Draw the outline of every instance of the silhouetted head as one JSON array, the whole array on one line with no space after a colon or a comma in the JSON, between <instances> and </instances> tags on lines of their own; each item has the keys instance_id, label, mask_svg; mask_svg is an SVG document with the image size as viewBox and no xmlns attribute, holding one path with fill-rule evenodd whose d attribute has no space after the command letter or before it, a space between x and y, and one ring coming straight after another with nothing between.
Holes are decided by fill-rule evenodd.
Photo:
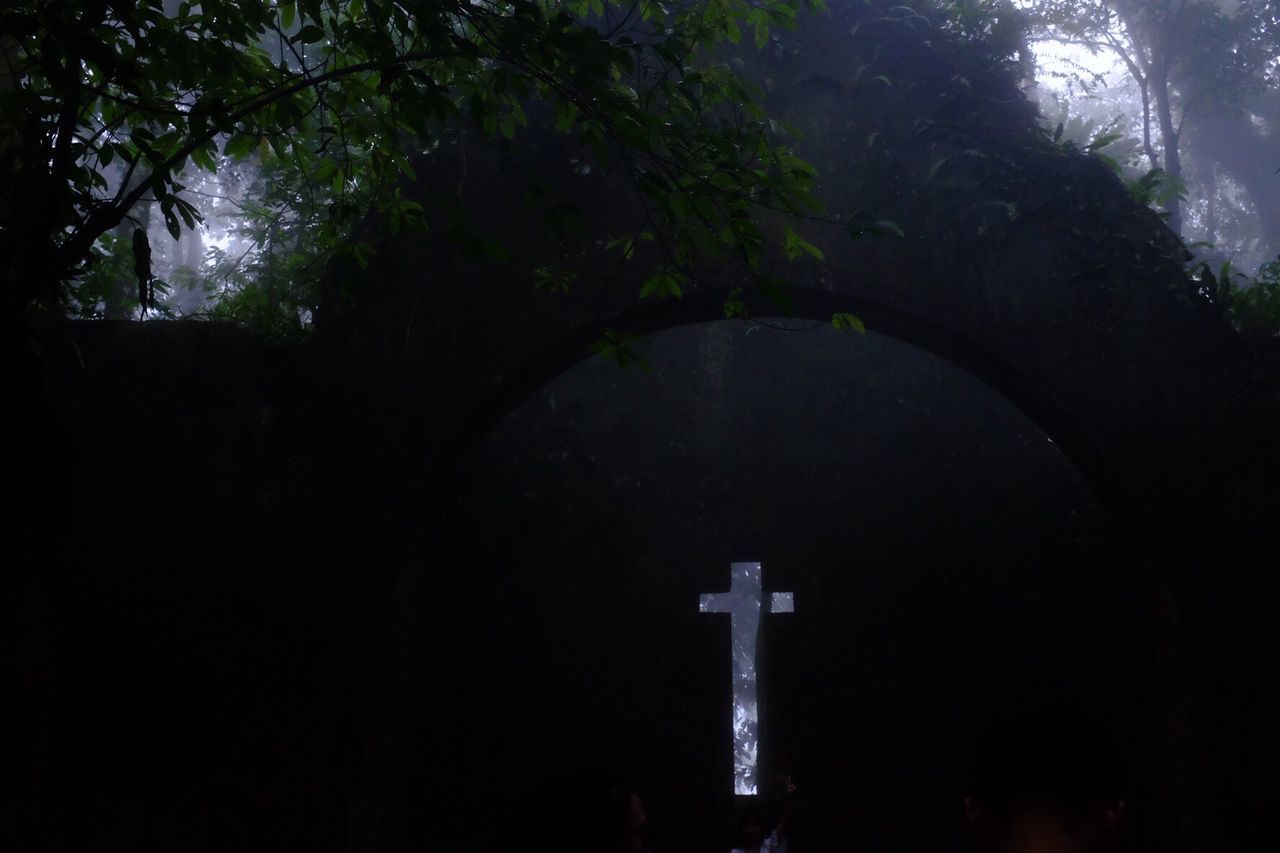
<instances>
[{"instance_id":1,"label":"silhouetted head","mask_svg":"<svg viewBox=\"0 0 1280 853\"><path fill-rule=\"evenodd\" d=\"M1057 714L1024 720L994 729L983 743L972 792L965 802L966 818L979 849L987 853L1101 853L1114 849L1118 841L1118 823L1123 810L1121 760L1116 745L1102 728L1083 718Z\"/></svg>"},{"instance_id":2,"label":"silhouetted head","mask_svg":"<svg viewBox=\"0 0 1280 853\"><path fill-rule=\"evenodd\" d=\"M734 848L748 850L760 847L768 834L766 827L766 822L759 802L752 800L739 812L734 844Z\"/></svg>"}]
</instances>

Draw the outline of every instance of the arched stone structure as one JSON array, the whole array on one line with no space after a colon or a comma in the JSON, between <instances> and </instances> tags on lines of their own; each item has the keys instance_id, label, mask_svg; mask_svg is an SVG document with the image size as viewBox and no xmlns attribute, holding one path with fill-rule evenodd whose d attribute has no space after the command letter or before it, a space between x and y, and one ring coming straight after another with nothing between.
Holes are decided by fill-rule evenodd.
<instances>
[{"instance_id":1,"label":"arched stone structure","mask_svg":"<svg viewBox=\"0 0 1280 853\"><path fill-rule=\"evenodd\" d=\"M1236 401L1227 376L1239 350L1218 310L1185 271L1186 252L1155 214L1136 201L1102 162L1057 145L1039 128L1006 63L942 34L841 5L835 21L807 26L794 41L795 65L822 85L777 84L777 107L794 118L819 117L802 149L824 176L819 192L835 216L853 216L855 206L899 223L905 236L865 236L852 242L841 229L813 225L810 238L827 253L824 263L796 263L786 269L796 316L829 317L833 311L853 311L873 328L938 353L987 381L1014 402L1059 443L1092 483L1137 563L1152 568L1153 600L1195 605L1179 585L1219 545L1221 501L1239 468L1232 456ZM413 507L418 519L438 518L433 492L447 488L461 448L479 437L521 398L576 360L607 329L637 334L720 316L726 291L750 282L721 273L694 279L680 300L642 301L629 271L587 264L581 285L562 297L533 292L531 269L564 248L562 237L539 238L541 220L521 208L509 185L518 180L518 151L467 144L463 200L486 213L485 232L524 243L519 262L500 269L459 259L445 239L386 247L368 277L380 283L376 302L330 325L329 333L408 367L404 390L436 404L423 420L423 495ZM596 239L625 231L628 207L608 178L575 175L551 162L549 169ZM1187 732L1190 699L1181 664L1167 659L1165 712L1170 716L1170 761L1187 785L1197 747L1172 731ZM415 616L404 609L403 590L425 571L433 521L425 523L412 558L389 589L400 619L385 622L384 649L402 648ZM399 723L372 727L370 778L392 777ZM457 150L421 170L452 185L465 159ZM391 652L383 678L388 686L403 682L406 663ZM764 317L778 311L770 301L748 291L748 308ZM1177 632L1159 604L1166 648L1177 648ZM786 56L757 73L786 77ZM1188 838L1203 836L1203 826L1182 826ZM879 73L849 74L862 61ZM1200 820L1189 804L1182 819Z\"/></svg>"},{"instance_id":2,"label":"arched stone structure","mask_svg":"<svg viewBox=\"0 0 1280 853\"><path fill-rule=\"evenodd\" d=\"M447 787L429 774L414 796L438 807L440 837L491 829L473 818L477 803L512 803L583 760L616 762L644 783L659 848L715 849L729 794L724 719L726 625L695 612L696 592L723 588L726 559L761 559L768 588L796 591L797 618L764 626L770 663L764 665L762 767L767 778L785 760L809 803L810 848L840 847L838 826L864 843L914 814L884 849L936 847L955 834L953 785L972 737L961 720L989 720L1021 702L1045 701L1044 682L1082 704L1104 672L1142 672L1102 709L1146 722L1143 702L1154 674L1120 661L1145 659L1150 637L1128 594L1134 573L1111 573L1111 553L1082 478L1032 424L988 386L940 359L880 335L842 335L829 327L785 332L721 320L652 334L649 371L623 371L597 358L581 362L540 388L467 453L447 529L433 544L419 655L423 720L409 753L420 762L458 768ZM1145 823L1152 788L1134 785ZM1042 633L1039 642L1012 626L1020 620ZM1138 773L1149 774L1159 762L1142 759ZM1162 754L1139 737L1143 755ZM854 792L884 801L869 807Z\"/></svg>"},{"instance_id":3,"label":"arched stone structure","mask_svg":"<svg viewBox=\"0 0 1280 853\"><path fill-rule=\"evenodd\" d=\"M930 25L900 21L877 4L835 4L829 19L810 18L770 56L754 60L754 75L767 78L774 108L808 133L799 150L820 168L817 191L834 219L858 220L858 209L898 222L906 236L865 236L851 242L843 228L811 223L808 236L826 252L826 261L774 266L791 284L796 315L828 318L833 311L854 311L872 327L942 354L982 377L1020 405L1061 443L1126 514L1150 506L1152 517L1220 488L1219 437L1234 417L1223 375L1238 352L1219 310L1185 273L1186 251L1155 213L1134 199L1101 161L1055 144L1039 126L1009 63ZM610 257L582 260L580 280L566 296L534 292L532 268L560 254L582 259L611 235L629 232L636 209L617 179L568 169L569 149L552 133L542 134L535 115L528 138L511 147L468 138L420 167L425 185L457 186L465 206L485 214L479 230L508 244L517 260L499 265L462 260L443 220L427 238L402 239L386 247L366 274L369 288L363 308L328 321L328 333L405 366L426 398L446 403L426 416L428 458L448 462L454 445L578 356L606 329L637 333L719 316L726 291L745 286L751 310L773 315L779 308L752 289L744 270L715 270L694 278L680 300L640 300L635 275L649 257L625 267ZM561 201L589 224L581 236L548 235L541 216L520 203L527 170L564 186Z\"/></svg>"},{"instance_id":4,"label":"arched stone structure","mask_svg":"<svg viewBox=\"0 0 1280 853\"><path fill-rule=\"evenodd\" d=\"M1225 472L1215 437L1230 427L1232 400L1223 376L1236 350L1228 328L1179 267L1180 249L1155 215L1134 203L1100 163L1054 154L1036 166L1055 167L1077 182L1073 191L1115 211L1110 220L1083 221L1076 215L1024 217L997 243L941 249L929 231L908 229L906 238L868 237L851 244L841 233L822 243L828 256L824 265L798 265L790 271L792 315L824 321L837 311L852 311L871 328L934 352L979 376L1016 403L1067 451L1107 501L1114 502L1132 520L1135 508L1148 507L1153 518L1206 492ZM451 263L445 271L413 281L406 295L420 303L401 339L383 341L412 352L428 398L449 402L429 417L434 461L447 463L458 443L483 434L496 418L543 382L585 355L607 329L639 335L684 323L720 319L731 282L694 283L681 300L640 301L624 279L603 290L558 298L492 281L492 272ZM431 269L432 246L399 246L378 262L376 276L403 277L403 271ZM1118 246L1144 245L1140 262L1100 268L1088 240L1074 236L1084 227ZM776 306L757 293L747 304L762 317L778 313ZM394 309L401 295L389 297L397 326L410 314ZM477 286L439 286L436 281L479 281Z\"/></svg>"}]
</instances>

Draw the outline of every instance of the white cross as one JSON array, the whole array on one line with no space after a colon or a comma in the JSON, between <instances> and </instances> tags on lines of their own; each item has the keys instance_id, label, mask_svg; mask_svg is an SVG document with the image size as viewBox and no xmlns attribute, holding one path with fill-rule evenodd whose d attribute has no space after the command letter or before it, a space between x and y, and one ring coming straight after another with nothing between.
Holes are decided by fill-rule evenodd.
<instances>
[{"instance_id":1,"label":"white cross","mask_svg":"<svg viewBox=\"0 0 1280 853\"><path fill-rule=\"evenodd\" d=\"M757 562L736 562L731 564L731 582L729 592L702 594L699 599L699 611L705 613L729 613L731 618L733 689L732 726L734 749L734 790L736 795L755 795L757 791L757 772L758 726L756 660L761 612L794 613L794 594L790 592L774 592L765 603L761 579L761 564Z\"/></svg>"}]
</instances>

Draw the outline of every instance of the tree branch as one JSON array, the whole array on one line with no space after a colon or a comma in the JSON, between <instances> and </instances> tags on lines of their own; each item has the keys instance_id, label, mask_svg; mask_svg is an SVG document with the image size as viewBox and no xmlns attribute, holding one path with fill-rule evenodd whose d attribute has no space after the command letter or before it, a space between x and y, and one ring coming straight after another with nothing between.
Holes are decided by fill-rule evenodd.
<instances>
[{"instance_id":1,"label":"tree branch","mask_svg":"<svg viewBox=\"0 0 1280 853\"><path fill-rule=\"evenodd\" d=\"M222 132L217 126L192 137L179 150L153 169L152 174L132 191L113 204L90 216L61 247L59 261L64 267L70 267L87 252L101 235L121 221L129 210L148 192L152 190L158 176L169 171ZM306 76L289 84L256 96L246 105L231 113L223 124L235 125L267 106L300 91L357 74L378 70L386 67L448 57L454 54L442 51L424 51L400 56L388 62L370 61L331 70L317 76Z\"/></svg>"}]
</instances>

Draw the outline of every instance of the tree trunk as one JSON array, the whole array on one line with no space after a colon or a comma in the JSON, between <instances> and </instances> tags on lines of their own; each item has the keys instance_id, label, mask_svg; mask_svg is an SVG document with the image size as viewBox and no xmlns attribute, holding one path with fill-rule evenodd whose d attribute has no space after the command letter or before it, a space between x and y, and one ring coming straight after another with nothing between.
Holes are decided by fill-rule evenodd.
<instances>
[{"instance_id":1,"label":"tree trunk","mask_svg":"<svg viewBox=\"0 0 1280 853\"><path fill-rule=\"evenodd\" d=\"M1217 233L1218 229L1217 202L1218 186L1216 172L1216 165L1211 162L1205 172L1204 188L1207 205L1205 224L1205 241L1216 246L1218 239Z\"/></svg>"},{"instance_id":2,"label":"tree trunk","mask_svg":"<svg viewBox=\"0 0 1280 853\"><path fill-rule=\"evenodd\" d=\"M1133 0L1121 0L1114 5L1134 50L1129 72L1140 84L1143 103L1144 147L1154 169L1156 160L1149 136L1149 111L1152 99L1161 131L1165 175L1177 182L1182 181L1182 166L1179 149L1179 127L1174 123L1170 79L1170 45L1177 38L1178 14L1171 18L1166 18L1144 4ZM1176 194L1167 205L1167 224L1177 234L1182 237L1182 217L1181 200Z\"/></svg>"},{"instance_id":3,"label":"tree trunk","mask_svg":"<svg viewBox=\"0 0 1280 853\"><path fill-rule=\"evenodd\" d=\"M1172 111L1171 96L1168 74L1167 61L1162 52L1156 55L1152 70L1153 91L1158 121L1160 125L1165 162L1164 169L1167 176L1175 182L1181 182L1183 172L1179 148L1180 142L1180 133L1174 122ZM1182 218L1181 199L1175 193L1169 200L1167 206L1168 217L1167 221L1169 228L1182 237Z\"/></svg>"}]
</instances>

